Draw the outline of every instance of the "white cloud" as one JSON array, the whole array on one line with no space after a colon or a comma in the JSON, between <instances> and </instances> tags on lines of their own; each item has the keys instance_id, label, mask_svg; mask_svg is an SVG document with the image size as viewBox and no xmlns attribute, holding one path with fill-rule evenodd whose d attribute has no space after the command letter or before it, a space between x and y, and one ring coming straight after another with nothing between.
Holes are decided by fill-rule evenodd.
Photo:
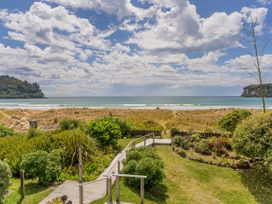
<instances>
[{"instance_id":1,"label":"white cloud","mask_svg":"<svg viewBox=\"0 0 272 204\"><path fill-rule=\"evenodd\" d=\"M228 14L222 12L213 14L206 19L199 16L194 5L190 4L187 0L148 0L154 5L147 9L142 9L132 5L129 0L121 0L113 4L107 0L95 1L80 0L76 1L58 0L51 0L63 6L51 7L45 3L35 2L27 12L10 12L6 10L0 10L0 19L5 27L9 29L8 36L11 40L21 41L24 45L17 48L12 48L6 45L0 44L0 67L1 73L22 77L34 81L39 81L48 95L102 95L109 92L112 87L119 85L131 87L135 86L139 87L154 86L169 88L176 88L198 86L224 86L241 85L241 80L246 85L252 78L243 79L244 70L232 69L248 61L247 57L236 58L219 65L220 58L225 55L227 47L237 46L239 42L237 38L242 28L242 20L246 18L248 10L244 9L240 12L235 12ZM137 17L136 22L126 18L117 28L131 31L133 36L128 42L113 44L106 38L114 32L113 30L100 31L86 19L81 18L69 11L69 7L94 9L117 15L119 19L132 15ZM267 10L261 9L255 9L253 14L260 17L259 26L263 27ZM187 53L192 51L199 51L203 54L198 57L190 58ZM136 43L142 50L132 51L128 43ZM143 24L138 21L145 17L151 17L156 21L148 20Z\"/></svg>"}]
</instances>

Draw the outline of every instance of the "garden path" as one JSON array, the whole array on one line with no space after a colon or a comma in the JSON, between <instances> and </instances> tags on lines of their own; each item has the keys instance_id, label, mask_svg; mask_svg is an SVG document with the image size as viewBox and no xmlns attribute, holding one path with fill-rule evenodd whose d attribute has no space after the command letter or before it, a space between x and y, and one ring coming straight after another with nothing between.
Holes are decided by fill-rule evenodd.
<instances>
[{"instance_id":1,"label":"garden path","mask_svg":"<svg viewBox=\"0 0 272 204\"><path fill-rule=\"evenodd\" d=\"M104 171L95 181L87 182L84 183L83 189L83 193L84 197L83 202L84 204L88 204L94 201L104 197L106 193L106 178L111 176L116 172L117 174L118 168L118 161L123 161L121 160L125 159L128 148L125 148L123 151L116 155L116 156L112 161L109 166ZM57 197L59 197L63 195L67 195L69 200L71 200L73 204L79 204L79 186L78 182L74 181L65 181L65 182L61 184L43 200L39 203L41 204L45 204L49 201ZM170 145L171 143L171 139L154 139L154 144L157 145ZM146 142L146 146L150 146L153 145L153 139L147 139ZM136 148L143 147L144 147L144 142L140 142L140 143L135 145ZM121 164L121 168L122 170L122 166Z\"/></svg>"}]
</instances>

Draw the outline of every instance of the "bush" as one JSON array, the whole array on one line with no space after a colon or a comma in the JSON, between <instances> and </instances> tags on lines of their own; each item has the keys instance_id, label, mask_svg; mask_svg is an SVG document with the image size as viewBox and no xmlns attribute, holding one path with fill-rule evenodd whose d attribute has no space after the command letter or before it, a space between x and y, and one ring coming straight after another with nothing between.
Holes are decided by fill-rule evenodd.
<instances>
[{"instance_id":1,"label":"bush","mask_svg":"<svg viewBox=\"0 0 272 204\"><path fill-rule=\"evenodd\" d=\"M0 203L4 202L3 201L4 196L7 192L8 188L10 184L11 173L10 169L8 165L5 161L1 161L0 159Z\"/></svg>"},{"instance_id":2,"label":"bush","mask_svg":"<svg viewBox=\"0 0 272 204\"><path fill-rule=\"evenodd\" d=\"M21 166L25 171L25 174L27 178L39 178L39 182L43 184L50 184L56 181L57 181L61 171L61 150L55 150L49 153L48 153L44 151L39 151L33 152L23 155L23 158Z\"/></svg>"},{"instance_id":3,"label":"bush","mask_svg":"<svg viewBox=\"0 0 272 204\"><path fill-rule=\"evenodd\" d=\"M238 126L234 133L232 141L232 145L235 150L239 153L246 156L253 157L260 157L266 159L271 156L272 148L272 115L265 114L261 114L257 116L251 117Z\"/></svg>"},{"instance_id":4,"label":"bush","mask_svg":"<svg viewBox=\"0 0 272 204\"><path fill-rule=\"evenodd\" d=\"M229 132L231 132L233 133L238 124L239 124L245 119L251 115L251 112L250 112L246 110L235 110L225 115L218 123L220 128Z\"/></svg>"},{"instance_id":5,"label":"bush","mask_svg":"<svg viewBox=\"0 0 272 204\"><path fill-rule=\"evenodd\" d=\"M175 128L171 128L170 133L173 138L176 134L178 134L179 133L179 129Z\"/></svg>"},{"instance_id":6,"label":"bush","mask_svg":"<svg viewBox=\"0 0 272 204\"><path fill-rule=\"evenodd\" d=\"M126 160L124 162L124 166L123 173L127 174L140 175L144 175L148 177L145 180L145 186L149 189L150 189L159 185L162 181L164 176L163 169L163 164L160 158L153 149L134 149L129 152L128 152ZM137 188L140 186L140 179L132 178L125 178L125 184L129 185L130 187Z\"/></svg>"},{"instance_id":7,"label":"bush","mask_svg":"<svg viewBox=\"0 0 272 204\"><path fill-rule=\"evenodd\" d=\"M117 147L119 137L120 139L122 134L121 132L121 128L120 127L113 118L109 117L103 117L105 118L98 119L90 123L88 130L89 135L93 137L99 142L101 146L108 146Z\"/></svg>"},{"instance_id":8,"label":"bush","mask_svg":"<svg viewBox=\"0 0 272 204\"><path fill-rule=\"evenodd\" d=\"M211 152L208 141L206 140L200 140L199 142L195 143L194 150L195 148L195 152L205 155L210 155L211 153Z\"/></svg>"},{"instance_id":9,"label":"bush","mask_svg":"<svg viewBox=\"0 0 272 204\"><path fill-rule=\"evenodd\" d=\"M175 137L173 141L174 144L178 147L180 147L186 150L189 150L191 145L191 139L188 135L188 137L184 137L178 136L179 137Z\"/></svg>"},{"instance_id":10,"label":"bush","mask_svg":"<svg viewBox=\"0 0 272 204\"><path fill-rule=\"evenodd\" d=\"M130 125L125 121L121 120L117 118L116 120L115 118L115 122L119 125L121 132L122 138L125 137L131 137L132 135L131 136L133 129L131 125Z\"/></svg>"},{"instance_id":11,"label":"bush","mask_svg":"<svg viewBox=\"0 0 272 204\"><path fill-rule=\"evenodd\" d=\"M14 134L13 130L4 126L0 124L0 137L12 136Z\"/></svg>"},{"instance_id":12,"label":"bush","mask_svg":"<svg viewBox=\"0 0 272 204\"><path fill-rule=\"evenodd\" d=\"M74 129L79 128L80 124L80 121L75 119L65 119L61 121L60 124L60 129L63 130L70 130Z\"/></svg>"},{"instance_id":13,"label":"bush","mask_svg":"<svg viewBox=\"0 0 272 204\"><path fill-rule=\"evenodd\" d=\"M28 131L27 136L28 138L32 138L38 136L39 134L38 130L35 128L30 128Z\"/></svg>"}]
</instances>

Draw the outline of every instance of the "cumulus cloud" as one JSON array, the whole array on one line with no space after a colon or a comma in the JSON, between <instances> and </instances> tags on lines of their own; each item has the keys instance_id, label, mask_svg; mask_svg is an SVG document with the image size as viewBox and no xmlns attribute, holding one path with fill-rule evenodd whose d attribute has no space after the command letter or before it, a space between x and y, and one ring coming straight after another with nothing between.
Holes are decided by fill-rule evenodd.
<instances>
[{"instance_id":1,"label":"cumulus cloud","mask_svg":"<svg viewBox=\"0 0 272 204\"><path fill-rule=\"evenodd\" d=\"M0 43L0 67L1 73L22 77L34 81L39 81L48 95L97 95L109 92L113 86L141 87L152 86L171 88L176 88L198 86L227 86L240 85L244 73L244 69L234 69L234 67L241 67L250 58L243 56L231 59L224 63L219 63L221 58L225 56L228 48L239 46L238 36L241 31L243 21L248 18L249 8L244 8L240 11L228 14L221 12L217 12L206 18L201 17L197 12L196 7L187 0L145 0L151 5L144 9L134 5L128 0L117 1L113 4L108 0L80 0L76 1L60 0L46 0L58 4L53 6L43 2L34 2L27 12L0 10L0 19L2 23L8 30L8 39L20 42L24 45L14 48ZM131 32L131 38L123 43L113 43L108 38L115 30L110 29L105 31L101 31L87 19L81 18L68 9L72 7L88 9L101 10L111 15L116 15L121 23L114 28ZM252 14L260 19L258 22L259 30L263 29L267 10L262 8L251 9ZM195 51L202 53L196 57L189 57L189 53ZM253 78L248 78L242 82L247 83ZM137 45L138 49L132 50L133 45Z\"/></svg>"}]
</instances>

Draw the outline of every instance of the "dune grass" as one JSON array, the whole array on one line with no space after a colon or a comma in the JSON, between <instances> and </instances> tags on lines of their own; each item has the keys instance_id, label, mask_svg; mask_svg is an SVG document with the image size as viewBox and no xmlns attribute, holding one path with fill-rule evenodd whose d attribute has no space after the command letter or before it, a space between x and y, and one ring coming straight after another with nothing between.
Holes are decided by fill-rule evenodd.
<instances>
[{"instance_id":1,"label":"dune grass","mask_svg":"<svg viewBox=\"0 0 272 204\"><path fill-rule=\"evenodd\" d=\"M20 200L20 180L18 179L13 179L12 182L12 184L9 189L10 193L6 196L4 200L4 204L36 204L40 202L42 200L54 190L54 187L51 187L38 184L36 180L26 180L25 183L25 189L26 195L24 199L22 200Z\"/></svg>"},{"instance_id":2,"label":"dune grass","mask_svg":"<svg viewBox=\"0 0 272 204\"><path fill-rule=\"evenodd\" d=\"M196 162L182 158L172 151L171 147L163 146L159 147L156 147L157 151L164 163L165 174L166 176L158 192L152 196L150 193L146 193L145 199L145 203L150 204L157 203L186 204L190 203L195 204L245 204L258 204L256 203L267 204L272 203L272 193L271 195L272 186L271 181L266 179L259 174L249 171L238 171L228 168L224 168ZM127 187L121 182L121 201L128 202L139 203L139 193L134 191ZM107 200L106 196L102 199L92 203L99 204L103 203ZM113 190L113 196L115 199L115 187Z\"/></svg>"}]
</instances>

